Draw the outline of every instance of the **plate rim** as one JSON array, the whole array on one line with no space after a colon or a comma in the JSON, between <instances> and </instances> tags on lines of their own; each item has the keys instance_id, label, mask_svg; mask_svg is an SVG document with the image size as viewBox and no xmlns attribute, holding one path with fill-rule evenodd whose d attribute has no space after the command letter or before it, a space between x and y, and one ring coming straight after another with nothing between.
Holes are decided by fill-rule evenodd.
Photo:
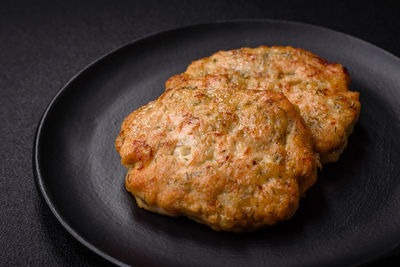
<instances>
[{"instance_id":1,"label":"plate rim","mask_svg":"<svg viewBox=\"0 0 400 267\"><path fill-rule=\"evenodd\" d=\"M40 166L40 154L39 149L44 126L47 118L49 114L62 96L79 77L99 65L101 62L128 47L168 33L199 27L204 27L218 24L239 23L274 23L298 26L308 27L340 35L360 42L372 48L377 49L393 59L400 65L400 58L395 55L376 45L352 35L328 28L328 27L297 21L274 19L255 19L242 18L238 19L226 19L209 22L185 25L181 27L176 27L158 31L154 31L148 34L140 36L114 48L98 57L90 62L74 74L58 91L52 98L40 118L34 134L32 156L32 164L33 176L36 188L53 214L64 229L78 241L93 252L109 262L119 266L130 266L125 263L111 256L88 241L69 225L55 206L51 198L47 192ZM400 253L400 240L399 245L367 261L361 262L358 264L363 265L376 263L382 260Z\"/></svg>"}]
</instances>

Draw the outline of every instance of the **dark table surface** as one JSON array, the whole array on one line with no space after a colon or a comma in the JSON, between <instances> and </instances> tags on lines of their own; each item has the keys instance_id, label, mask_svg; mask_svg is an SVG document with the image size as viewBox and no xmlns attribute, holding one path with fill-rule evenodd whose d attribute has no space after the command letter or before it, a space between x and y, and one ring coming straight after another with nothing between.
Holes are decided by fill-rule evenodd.
<instances>
[{"instance_id":1,"label":"dark table surface","mask_svg":"<svg viewBox=\"0 0 400 267\"><path fill-rule=\"evenodd\" d=\"M32 145L36 126L48 103L62 86L78 71L94 60L107 52L131 41L153 33L187 25L237 18L267 18L299 21L323 26L352 35L372 43L400 57L400 10L395 4L384 1L291 1L285 0L269 1L148 1L24 1L3 1L0 5L0 147L1 160L0 171L0 266L63 266L68 265L91 266L108 265L107 262L87 249L66 232L57 221L36 190L32 170ZM400 264L399 255L379 263L397 265L391 259Z\"/></svg>"}]
</instances>

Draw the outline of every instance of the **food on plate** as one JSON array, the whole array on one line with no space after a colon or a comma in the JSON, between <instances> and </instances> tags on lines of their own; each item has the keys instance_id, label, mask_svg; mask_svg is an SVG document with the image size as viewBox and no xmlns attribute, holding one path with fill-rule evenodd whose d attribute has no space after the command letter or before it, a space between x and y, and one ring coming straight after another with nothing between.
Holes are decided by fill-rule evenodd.
<instances>
[{"instance_id":1,"label":"food on plate","mask_svg":"<svg viewBox=\"0 0 400 267\"><path fill-rule=\"evenodd\" d=\"M172 216L186 216L196 221L210 226L215 230L221 230L238 232L249 231L289 219L297 210L300 198L317 179L318 156L315 152L311 134L297 110L282 93L258 90L248 90L236 85L234 89L229 87L228 79L224 76L209 76L197 81L199 88L169 83L169 88L156 100L132 112L124 121L116 141L116 148L120 155L123 165L128 168L126 179L126 189L133 194L139 206L149 211ZM206 82L220 85L207 87Z\"/></svg>"},{"instance_id":2,"label":"food on plate","mask_svg":"<svg viewBox=\"0 0 400 267\"><path fill-rule=\"evenodd\" d=\"M179 83L181 79L187 80L191 83L195 83L194 78L209 75L218 75L223 74L227 75L228 81L223 81L226 88L235 88L234 84L248 89L265 90L270 90L283 93L299 110L302 117L312 133L317 151L320 155L322 163L336 162L347 145L348 139L359 116L360 111L359 92L349 91L350 77L343 65L329 62L316 55L302 49L287 47L271 47L261 46L257 48L243 48L227 51L220 51L209 57L194 61L187 69L183 76L175 76L175 80L168 83Z\"/></svg>"},{"instance_id":3,"label":"food on plate","mask_svg":"<svg viewBox=\"0 0 400 267\"><path fill-rule=\"evenodd\" d=\"M348 139L359 116L360 110L359 93L349 90L350 76L342 65L329 62L307 51L290 47L271 47L261 46L257 48L244 48L218 52L209 57L194 61L184 73L175 75L167 80L165 92L157 99L131 113L124 121L116 141L116 148L121 156L121 161L128 169L125 188L135 196L138 206L150 211L171 216L185 216L218 230L239 232L250 231L286 220L292 217L299 205L299 200L316 181L318 167L326 163L337 161L347 145Z\"/></svg>"}]
</instances>

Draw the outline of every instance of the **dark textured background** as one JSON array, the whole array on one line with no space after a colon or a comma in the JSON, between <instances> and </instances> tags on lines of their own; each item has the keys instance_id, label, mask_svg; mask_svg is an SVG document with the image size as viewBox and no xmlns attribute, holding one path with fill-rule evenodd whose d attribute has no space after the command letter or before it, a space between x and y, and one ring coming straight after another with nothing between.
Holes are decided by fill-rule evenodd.
<instances>
[{"instance_id":1,"label":"dark textured background","mask_svg":"<svg viewBox=\"0 0 400 267\"><path fill-rule=\"evenodd\" d=\"M107 263L74 240L58 223L36 190L33 177L31 159L33 138L36 126L46 106L59 89L78 71L100 56L130 41L156 32L187 25L226 19L243 18L271 18L297 21L320 25L355 36L370 42L400 57L400 21L399 8L393 3L386 1L365 1L361 2L339 1L220 1L207 1L20 1L1 1L0 6L0 154L1 161L0 170L0 266L7 266L76 266L99 266ZM384 264L397 264L385 259ZM395 262L400 263L399 256Z\"/></svg>"}]
</instances>

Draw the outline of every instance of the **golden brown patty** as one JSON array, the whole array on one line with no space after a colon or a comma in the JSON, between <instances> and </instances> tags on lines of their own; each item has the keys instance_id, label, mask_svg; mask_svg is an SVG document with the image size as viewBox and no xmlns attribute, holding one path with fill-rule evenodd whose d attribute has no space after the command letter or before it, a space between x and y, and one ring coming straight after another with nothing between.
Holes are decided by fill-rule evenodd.
<instances>
[{"instance_id":1,"label":"golden brown patty","mask_svg":"<svg viewBox=\"0 0 400 267\"><path fill-rule=\"evenodd\" d=\"M349 91L350 76L342 65L329 62L307 51L290 47L268 47L263 46L256 48L244 48L228 51L220 51L209 57L195 61L188 67L186 74L196 77L210 75L228 74L229 82L249 89L281 91L294 104L299 108L301 115L312 132L317 151L320 155L322 163L327 163L337 161L347 144L348 137L352 132L354 124L357 122L360 110L359 93Z\"/></svg>"},{"instance_id":2,"label":"golden brown patty","mask_svg":"<svg viewBox=\"0 0 400 267\"><path fill-rule=\"evenodd\" d=\"M210 226L215 230L239 231L250 231L265 225L271 225L289 218L295 213L301 194L316 182L318 159L313 150L312 137L298 113L284 95L276 92L240 89L232 90L182 89L177 88L168 90L156 100L131 113L124 121L116 141L116 149L120 154L124 165L129 169L126 178L126 188L134 195L139 206L151 211L172 216L185 216Z\"/></svg>"}]
</instances>

